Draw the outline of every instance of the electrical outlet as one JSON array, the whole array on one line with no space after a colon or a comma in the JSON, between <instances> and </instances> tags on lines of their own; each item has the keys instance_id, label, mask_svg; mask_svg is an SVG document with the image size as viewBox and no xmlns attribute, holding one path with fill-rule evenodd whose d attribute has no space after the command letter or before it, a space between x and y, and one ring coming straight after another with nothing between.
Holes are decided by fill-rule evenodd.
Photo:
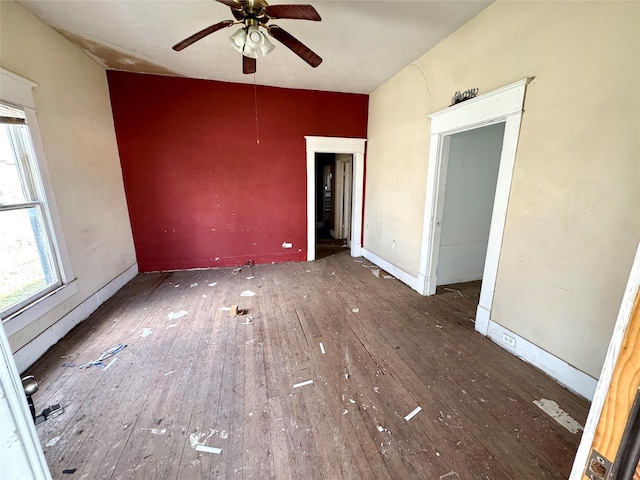
<instances>
[{"instance_id":1,"label":"electrical outlet","mask_svg":"<svg viewBox=\"0 0 640 480\"><path fill-rule=\"evenodd\" d=\"M508 344L509 345L514 348L515 348L516 341L515 338L503 333L502 338L504 343Z\"/></svg>"},{"instance_id":2,"label":"electrical outlet","mask_svg":"<svg viewBox=\"0 0 640 480\"><path fill-rule=\"evenodd\" d=\"M287 249L293 248L292 247L292 243L290 242L283 242L282 247L282 248Z\"/></svg>"}]
</instances>

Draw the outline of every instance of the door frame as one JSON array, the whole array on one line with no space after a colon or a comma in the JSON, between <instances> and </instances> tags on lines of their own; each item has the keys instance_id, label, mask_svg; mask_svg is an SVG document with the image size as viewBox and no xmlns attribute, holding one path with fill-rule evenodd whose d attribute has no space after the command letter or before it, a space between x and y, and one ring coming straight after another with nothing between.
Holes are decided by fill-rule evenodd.
<instances>
[{"instance_id":1,"label":"door frame","mask_svg":"<svg viewBox=\"0 0 640 480\"><path fill-rule=\"evenodd\" d=\"M492 216L480 298L476 316L475 329L486 336L488 331L509 197L522 116L526 86L533 78L526 78L465 102L429 115L431 122L430 142L421 253L418 275L418 291L424 295L434 295L436 288L438 259L450 135L498 123L505 122L505 129Z\"/></svg>"},{"instance_id":2,"label":"door frame","mask_svg":"<svg viewBox=\"0 0 640 480\"><path fill-rule=\"evenodd\" d=\"M316 201L315 166L315 153L326 153L351 154L353 165L352 169L351 230L350 252L353 257L361 256L362 245L361 241L362 230L364 176L364 156L366 139L334 137L305 136L306 142L307 188L307 261L313 261L316 257L316 222L315 205Z\"/></svg>"},{"instance_id":3,"label":"door frame","mask_svg":"<svg viewBox=\"0 0 640 480\"><path fill-rule=\"evenodd\" d=\"M5 404L2 409L8 408L9 416L4 418L3 428L9 430L13 427L15 442L8 447L3 444L2 448L13 448L13 455L14 463L7 466L7 475L16 474L21 474L28 478L36 480L51 480L51 476L27 402L21 380L4 327L0 323L0 391L3 392L4 398L0 398L0 402Z\"/></svg>"}]
</instances>

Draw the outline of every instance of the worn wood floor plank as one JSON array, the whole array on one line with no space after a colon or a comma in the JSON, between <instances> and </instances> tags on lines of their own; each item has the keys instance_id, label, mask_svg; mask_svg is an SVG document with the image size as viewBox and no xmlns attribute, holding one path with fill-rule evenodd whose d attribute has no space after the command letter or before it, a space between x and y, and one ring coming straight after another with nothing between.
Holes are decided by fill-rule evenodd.
<instances>
[{"instance_id":1,"label":"worn wood floor plank","mask_svg":"<svg viewBox=\"0 0 640 480\"><path fill-rule=\"evenodd\" d=\"M589 404L472 330L480 282L440 287L435 296L424 298L368 263L342 252L315 262L190 271L139 275L54 347L29 370L42 384L35 398L37 408L62 401L67 407L64 414L37 427L55 480L63 478L62 469L77 468L77 479L388 479L395 478L520 480L565 478L580 437L565 430L532 403L539 398L553 399L579 422L585 420ZM128 345L106 371L97 367L82 371L76 366L93 359L120 342ZM229 316L229 306L236 305L246 313L236 317ZM419 405L423 410L408 421L403 418ZM198 445L219 450L198 451ZM294 388L295 383L314 382Z\"/></svg>"}]
</instances>

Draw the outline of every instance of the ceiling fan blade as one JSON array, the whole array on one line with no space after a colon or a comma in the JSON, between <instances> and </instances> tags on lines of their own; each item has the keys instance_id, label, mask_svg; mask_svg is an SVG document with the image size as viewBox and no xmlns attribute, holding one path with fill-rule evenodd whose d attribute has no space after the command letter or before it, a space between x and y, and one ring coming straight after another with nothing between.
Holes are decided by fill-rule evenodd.
<instances>
[{"instance_id":1,"label":"ceiling fan blade","mask_svg":"<svg viewBox=\"0 0 640 480\"><path fill-rule=\"evenodd\" d=\"M321 21L321 17L312 5L271 5L265 7L265 12L268 17L275 19L299 19L317 21Z\"/></svg>"},{"instance_id":2,"label":"ceiling fan blade","mask_svg":"<svg viewBox=\"0 0 640 480\"><path fill-rule=\"evenodd\" d=\"M184 40L178 43L171 48L176 51L180 51L194 43L199 40L223 28L228 27L234 23L232 20L226 20L210 26L190 36Z\"/></svg>"},{"instance_id":3,"label":"ceiling fan blade","mask_svg":"<svg viewBox=\"0 0 640 480\"><path fill-rule=\"evenodd\" d=\"M268 27L270 35L275 38L287 47L311 66L315 68L322 62L322 58L315 53L286 31L276 25Z\"/></svg>"},{"instance_id":4,"label":"ceiling fan blade","mask_svg":"<svg viewBox=\"0 0 640 480\"><path fill-rule=\"evenodd\" d=\"M256 59L248 57L247 57L243 55L242 57L243 61L243 73L246 74L251 74L256 73L256 63L257 65Z\"/></svg>"},{"instance_id":5,"label":"ceiling fan blade","mask_svg":"<svg viewBox=\"0 0 640 480\"><path fill-rule=\"evenodd\" d=\"M234 0L215 0L218 2L230 7L230 8L235 9L242 9L242 5L238 2Z\"/></svg>"}]
</instances>

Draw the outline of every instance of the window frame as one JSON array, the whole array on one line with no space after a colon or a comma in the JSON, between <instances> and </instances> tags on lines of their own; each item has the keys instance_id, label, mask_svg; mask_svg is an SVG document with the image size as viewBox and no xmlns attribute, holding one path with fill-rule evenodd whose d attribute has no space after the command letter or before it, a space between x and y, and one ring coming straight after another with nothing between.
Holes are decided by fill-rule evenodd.
<instances>
[{"instance_id":1,"label":"window frame","mask_svg":"<svg viewBox=\"0 0 640 480\"><path fill-rule=\"evenodd\" d=\"M35 104L33 97L33 89L38 85L31 81L0 67L0 83L3 87L0 91L0 101L23 111L29 131L34 158L30 159L32 169L36 170L34 174L39 175L40 185L42 191L38 193L42 207L41 212L52 248L52 254L57 265L59 284L50 289L44 289L39 296L35 298L31 297L29 302L18 310L1 319L6 333L9 337L44 315L69 298L77 292L77 285L72 269L70 260L50 178L43 146L38 125Z\"/></svg>"}]
</instances>

